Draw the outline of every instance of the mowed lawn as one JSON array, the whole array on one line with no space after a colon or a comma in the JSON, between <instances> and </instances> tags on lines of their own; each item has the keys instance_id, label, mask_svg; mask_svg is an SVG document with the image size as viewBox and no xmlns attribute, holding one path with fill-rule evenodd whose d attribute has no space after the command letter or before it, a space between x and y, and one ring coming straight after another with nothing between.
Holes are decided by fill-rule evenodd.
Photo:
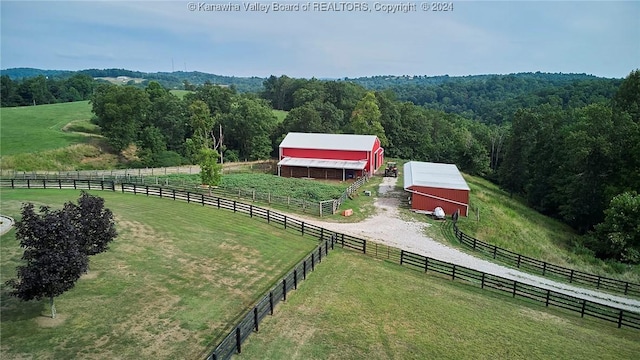
<instances>
[{"instance_id":1,"label":"mowed lawn","mask_svg":"<svg viewBox=\"0 0 640 360\"><path fill-rule=\"evenodd\" d=\"M1 359L29 358L50 359L85 358L156 359L200 358L221 340L244 312L293 266L318 244L315 240L276 228L261 221L227 211L145 196L96 191L91 193L105 198L106 204L115 214L119 236L108 251L90 258L90 272L81 278L74 288L56 299L57 319L50 319L48 300L23 302L9 296L4 282L15 276L15 267L19 264L22 253L13 230L0 238ZM69 190L1 190L0 197L1 213L17 217L24 201L50 205L57 209L66 201L78 199L79 191Z\"/></svg>"},{"instance_id":2,"label":"mowed lawn","mask_svg":"<svg viewBox=\"0 0 640 360\"><path fill-rule=\"evenodd\" d=\"M337 250L328 255L297 291L290 293L286 301L277 307L274 316L267 316L260 326L258 333L253 333L243 345L241 359L479 359L637 359L640 352L640 330L618 329L615 324L591 318L580 319L579 314L550 309L438 276L409 270L398 265L375 260L352 252Z\"/></svg>"},{"instance_id":3,"label":"mowed lawn","mask_svg":"<svg viewBox=\"0 0 640 360\"><path fill-rule=\"evenodd\" d=\"M0 155L4 156L25 153L32 153L61 148L74 144L85 142L86 136L61 131L64 126L73 121L78 122L88 121L92 118L91 106L87 100L76 102L44 105L6 108L1 108L0 134L1 138L0 147Z\"/></svg>"}]
</instances>

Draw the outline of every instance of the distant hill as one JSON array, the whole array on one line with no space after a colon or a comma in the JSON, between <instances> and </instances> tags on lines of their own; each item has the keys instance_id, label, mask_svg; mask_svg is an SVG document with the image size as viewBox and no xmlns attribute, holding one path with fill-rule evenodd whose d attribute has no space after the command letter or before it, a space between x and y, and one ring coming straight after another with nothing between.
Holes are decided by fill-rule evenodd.
<instances>
[{"instance_id":1,"label":"distant hill","mask_svg":"<svg viewBox=\"0 0 640 360\"><path fill-rule=\"evenodd\" d=\"M223 85L235 87L238 92L258 92L262 90L264 82L267 78L253 77L245 77L225 76L205 73L196 71L188 72L179 71L175 72L164 72L148 73L123 69L89 69L76 71L62 70L47 70L31 68L9 68L11 69L1 70L1 74L7 76L13 80L35 77L40 75L52 78L57 78L61 79L70 77L76 74L85 74L97 79L125 77L132 79L145 79L136 83L136 85L145 86L151 81L156 81L165 87L172 89L184 89L186 80L189 84L196 85L200 85L209 82L213 84Z\"/></svg>"}]
</instances>

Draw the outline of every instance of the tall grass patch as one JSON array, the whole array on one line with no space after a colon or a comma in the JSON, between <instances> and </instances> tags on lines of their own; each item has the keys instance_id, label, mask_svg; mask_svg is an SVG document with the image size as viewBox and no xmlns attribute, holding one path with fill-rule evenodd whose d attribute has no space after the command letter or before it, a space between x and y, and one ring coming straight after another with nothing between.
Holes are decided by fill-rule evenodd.
<instances>
[{"instance_id":1,"label":"tall grass patch","mask_svg":"<svg viewBox=\"0 0 640 360\"><path fill-rule=\"evenodd\" d=\"M260 331L251 335L242 348L242 358L299 359L527 359L561 358L566 359L634 359L640 351L640 331L628 329L617 329L614 325L594 319L582 319L574 314L546 308L432 275L409 270L398 265L379 261L348 252L337 250L327 256L306 281L277 308L275 316L266 318L260 325Z\"/></svg>"},{"instance_id":2,"label":"tall grass patch","mask_svg":"<svg viewBox=\"0 0 640 360\"><path fill-rule=\"evenodd\" d=\"M22 253L13 231L0 238L0 279L2 350L3 358L31 357L36 358L199 358L220 340L243 313L283 275L317 245L315 240L281 230L263 222L238 214L170 200L107 192L91 192L106 199L105 206L114 211L119 235L108 251L90 258L90 272L81 279L74 288L56 299L57 319L47 318L47 301L22 302L8 295L4 282L14 276ZM59 207L66 201L75 200L80 192L63 190L3 190L0 202L3 214L18 217L22 201L27 201Z\"/></svg>"},{"instance_id":3,"label":"tall grass patch","mask_svg":"<svg viewBox=\"0 0 640 360\"><path fill-rule=\"evenodd\" d=\"M583 271L617 278L634 282L640 282L640 266L623 265L599 260L581 246L581 237L568 226L559 221L541 214L528 206L520 199L513 197L490 182L478 177L463 175L471 189L470 196L470 203L471 207L468 218L461 218L458 225L463 232L480 240L517 253L558 265L577 269Z\"/></svg>"}]
</instances>

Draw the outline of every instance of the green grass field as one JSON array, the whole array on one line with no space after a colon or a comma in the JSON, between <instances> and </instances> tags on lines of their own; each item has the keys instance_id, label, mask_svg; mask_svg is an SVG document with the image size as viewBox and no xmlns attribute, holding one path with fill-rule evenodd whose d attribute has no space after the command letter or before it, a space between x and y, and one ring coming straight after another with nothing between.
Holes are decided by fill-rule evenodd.
<instances>
[{"instance_id":1,"label":"green grass field","mask_svg":"<svg viewBox=\"0 0 640 360\"><path fill-rule=\"evenodd\" d=\"M56 298L57 318L51 320L47 300L24 302L8 296L4 283L14 276L22 252L12 230L0 238L1 353L3 359L41 358L46 359L90 358L157 359L200 358L226 334L239 316L295 264L317 245L314 241L239 214L168 200L108 192L92 192L105 198L107 207L113 210L120 235L108 251L91 258L89 273L79 280L75 288ZM3 190L0 196L0 203L3 215L18 216L23 201L60 207L64 202L77 199L80 191L64 190Z\"/></svg>"},{"instance_id":2,"label":"green grass field","mask_svg":"<svg viewBox=\"0 0 640 360\"><path fill-rule=\"evenodd\" d=\"M273 317L267 317L260 325L260 331L251 335L243 346L240 358L253 359L497 359L635 359L640 352L640 331L618 328L613 324L590 318L581 319L578 313L566 313L470 286L437 276L409 270L398 265L371 259L355 253L338 250L330 253L301 286L287 297L287 301L278 306Z\"/></svg>"},{"instance_id":3,"label":"green grass field","mask_svg":"<svg viewBox=\"0 0 640 360\"><path fill-rule=\"evenodd\" d=\"M26 153L33 153L62 148L74 144L87 142L87 137L71 132L65 132L61 129L73 121L76 125L80 123L88 123L92 116L90 104L86 101L75 102L46 105L6 108L1 109L1 115L0 132L2 139L0 143L0 152L2 156Z\"/></svg>"}]
</instances>

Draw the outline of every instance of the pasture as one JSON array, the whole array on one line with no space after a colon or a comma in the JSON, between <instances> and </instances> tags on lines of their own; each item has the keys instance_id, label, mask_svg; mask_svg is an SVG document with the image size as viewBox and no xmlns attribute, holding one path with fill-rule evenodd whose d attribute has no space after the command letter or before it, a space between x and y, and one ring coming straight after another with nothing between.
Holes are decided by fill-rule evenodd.
<instances>
[{"instance_id":1,"label":"pasture","mask_svg":"<svg viewBox=\"0 0 640 360\"><path fill-rule=\"evenodd\" d=\"M276 309L275 316L265 318L258 333L252 334L242 348L242 359L427 359L523 359L527 358L600 359L635 359L640 351L640 331L629 329L617 329L614 325L594 319L583 319L575 314L547 308L452 281L444 277L416 272L392 263L380 261L339 249L332 252L301 287Z\"/></svg>"},{"instance_id":2,"label":"pasture","mask_svg":"<svg viewBox=\"0 0 640 360\"><path fill-rule=\"evenodd\" d=\"M305 179L280 177L271 174L257 173L232 173L222 175L220 188L234 190L232 189L253 190L260 193L271 193L272 196L281 196L314 201L333 199L340 197L349 184L335 181L327 182L317 181ZM196 186L201 183L200 174L175 174L173 175L159 176L158 179L167 179L169 184L178 184L188 186Z\"/></svg>"},{"instance_id":3,"label":"pasture","mask_svg":"<svg viewBox=\"0 0 640 360\"><path fill-rule=\"evenodd\" d=\"M92 116L91 107L87 100L77 102L32 106L23 107L1 108L2 120L0 124L0 131L2 138L0 145L0 154L4 156L25 153L33 153L62 148L74 144L83 143L87 140L86 136L71 132L62 131L67 124L73 123L76 127L88 124Z\"/></svg>"},{"instance_id":4,"label":"pasture","mask_svg":"<svg viewBox=\"0 0 640 360\"><path fill-rule=\"evenodd\" d=\"M56 298L57 319L48 318L48 301L23 302L9 296L4 283L14 275L22 253L13 230L0 238L0 279L2 358L199 358L212 348L246 310L283 275L317 245L317 241L281 230L242 215L169 200L100 191L91 193L105 198L105 206L114 211L119 235L109 250L90 259L90 272L81 278L73 289ZM76 200L80 191L66 190L3 190L0 201L3 214L18 217L22 202L27 201L59 208L65 201Z\"/></svg>"}]
</instances>

